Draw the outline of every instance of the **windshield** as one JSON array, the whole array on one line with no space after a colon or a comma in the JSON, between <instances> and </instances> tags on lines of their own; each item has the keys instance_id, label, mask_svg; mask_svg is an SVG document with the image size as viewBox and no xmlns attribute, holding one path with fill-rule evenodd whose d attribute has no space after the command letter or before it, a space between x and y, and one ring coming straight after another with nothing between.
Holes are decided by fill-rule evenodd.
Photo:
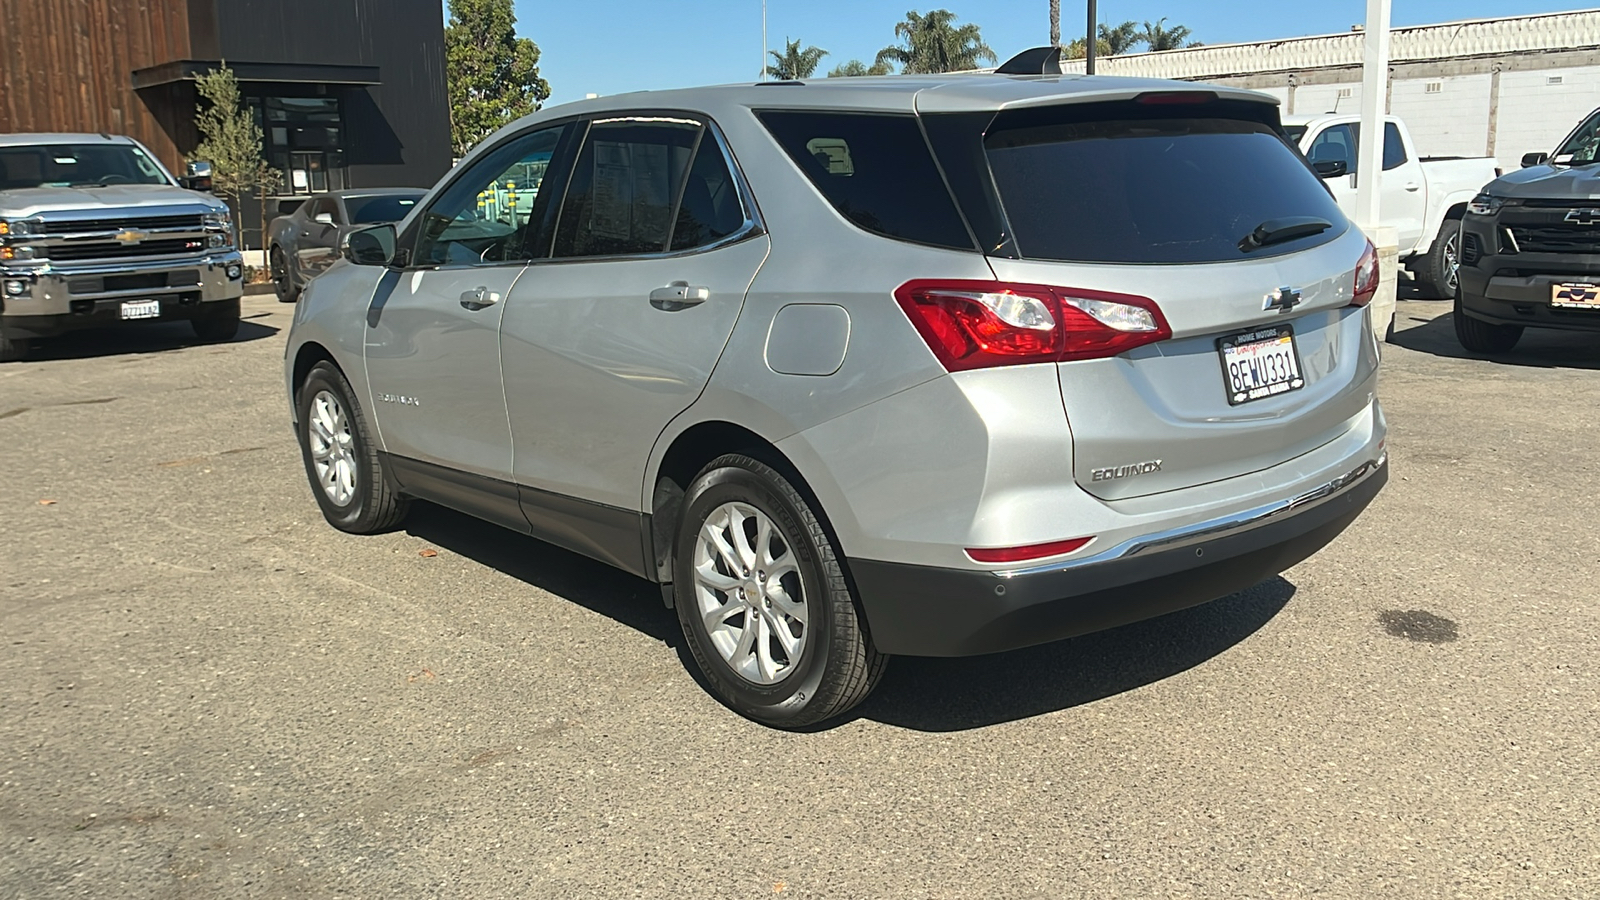
<instances>
[{"instance_id":1,"label":"windshield","mask_svg":"<svg viewBox=\"0 0 1600 900\"><path fill-rule=\"evenodd\" d=\"M136 184L165 185L170 183L159 166L138 147L122 144L11 146L0 147L0 189L18 189L44 187L81 187Z\"/></svg>"},{"instance_id":2,"label":"windshield","mask_svg":"<svg viewBox=\"0 0 1600 900\"><path fill-rule=\"evenodd\" d=\"M1332 240L1346 229L1344 216L1316 176L1268 124L1222 118L1168 118L1164 119L1083 121L997 131L985 139L988 161L1021 255L1030 259L1125 263L1205 263L1266 254L1245 238L1274 220L1310 217L1326 223L1323 228L1272 241L1272 253L1302 250Z\"/></svg>"},{"instance_id":3,"label":"windshield","mask_svg":"<svg viewBox=\"0 0 1600 900\"><path fill-rule=\"evenodd\" d=\"M1587 165L1597 161L1597 148L1600 148L1600 112L1596 112L1577 129L1561 146L1553 156L1557 161L1574 165Z\"/></svg>"},{"instance_id":4,"label":"windshield","mask_svg":"<svg viewBox=\"0 0 1600 900\"><path fill-rule=\"evenodd\" d=\"M354 196L345 198L345 202L352 224L375 224L397 222L404 218L422 195L420 191L413 195Z\"/></svg>"}]
</instances>

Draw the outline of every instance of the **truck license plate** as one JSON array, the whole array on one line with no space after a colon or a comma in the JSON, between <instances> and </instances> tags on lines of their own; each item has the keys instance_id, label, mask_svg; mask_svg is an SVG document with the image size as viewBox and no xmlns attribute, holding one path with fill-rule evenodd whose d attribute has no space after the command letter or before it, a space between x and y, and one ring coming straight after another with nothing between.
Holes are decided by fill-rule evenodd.
<instances>
[{"instance_id":1,"label":"truck license plate","mask_svg":"<svg viewBox=\"0 0 1600 900\"><path fill-rule=\"evenodd\" d=\"M1275 325L1218 339L1217 344L1230 405L1237 405L1301 389L1305 386L1291 325Z\"/></svg>"},{"instance_id":2,"label":"truck license plate","mask_svg":"<svg viewBox=\"0 0 1600 900\"><path fill-rule=\"evenodd\" d=\"M155 299L149 300L125 301L121 304L121 319L126 320L159 318L161 314L160 301Z\"/></svg>"},{"instance_id":3,"label":"truck license plate","mask_svg":"<svg viewBox=\"0 0 1600 900\"><path fill-rule=\"evenodd\" d=\"M1551 284L1551 306L1558 308L1600 309L1600 285L1584 283Z\"/></svg>"}]
</instances>

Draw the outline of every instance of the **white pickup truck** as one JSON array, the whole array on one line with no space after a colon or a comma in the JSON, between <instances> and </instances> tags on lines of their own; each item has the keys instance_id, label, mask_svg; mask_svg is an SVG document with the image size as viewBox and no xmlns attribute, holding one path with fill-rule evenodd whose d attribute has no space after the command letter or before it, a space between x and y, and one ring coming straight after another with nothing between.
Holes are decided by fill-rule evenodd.
<instances>
[{"instance_id":1,"label":"white pickup truck","mask_svg":"<svg viewBox=\"0 0 1600 900\"><path fill-rule=\"evenodd\" d=\"M1397 229L1400 262L1413 273L1420 287L1438 297L1453 297L1456 291L1460 222L1469 201L1500 174L1493 158L1423 157L1418 154L1408 130L1398 118L1385 117L1385 136L1379 206L1380 224ZM1358 115L1331 114L1318 116L1283 116L1285 130L1324 179L1337 202L1353 218L1356 208Z\"/></svg>"}]
</instances>

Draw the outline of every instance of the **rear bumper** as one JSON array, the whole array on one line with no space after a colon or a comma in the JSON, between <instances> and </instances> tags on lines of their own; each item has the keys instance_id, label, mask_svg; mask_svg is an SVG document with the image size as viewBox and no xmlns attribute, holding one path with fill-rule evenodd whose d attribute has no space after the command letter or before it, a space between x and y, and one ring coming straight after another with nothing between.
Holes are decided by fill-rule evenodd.
<instances>
[{"instance_id":1,"label":"rear bumper","mask_svg":"<svg viewBox=\"0 0 1600 900\"><path fill-rule=\"evenodd\" d=\"M1013 572L980 572L857 559L849 561L876 648L891 655L967 656L1021 648L1127 624L1208 602L1254 585L1295 565L1326 545L1355 520L1388 481L1387 456L1381 457L1294 499L1128 542L1084 560Z\"/></svg>"},{"instance_id":2,"label":"rear bumper","mask_svg":"<svg viewBox=\"0 0 1600 900\"><path fill-rule=\"evenodd\" d=\"M240 299L243 292L243 262L238 251L227 251L196 258L32 266L0 267L0 322L7 334L19 337L49 337L73 330L195 318L212 312L212 304ZM124 301L159 300L160 317L125 321L120 314Z\"/></svg>"}]
</instances>

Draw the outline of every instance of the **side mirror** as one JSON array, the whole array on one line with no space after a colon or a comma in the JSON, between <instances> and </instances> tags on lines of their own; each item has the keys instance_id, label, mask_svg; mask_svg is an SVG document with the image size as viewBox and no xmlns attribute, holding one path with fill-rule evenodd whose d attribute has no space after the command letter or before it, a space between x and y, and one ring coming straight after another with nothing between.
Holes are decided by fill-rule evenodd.
<instances>
[{"instance_id":1,"label":"side mirror","mask_svg":"<svg viewBox=\"0 0 1600 900\"><path fill-rule=\"evenodd\" d=\"M1312 163L1313 168L1319 177L1325 179L1338 177L1348 174L1348 163L1343 160L1325 160Z\"/></svg>"},{"instance_id":2,"label":"side mirror","mask_svg":"<svg viewBox=\"0 0 1600 900\"><path fill-rule=\"evenodd\" d=\"M330 226L334 224L333 218L331 213L323 212L324 213L319 213L314 216L314 221L321 224Z\"/></svg>"},{"instance_id":3,"label":"side mirror","mask_svg":"<svg viewBox=\"0 0 1600 900\"><path fill-rule=\"evenodd\" d=\"M1550 158L1549 153L1539 152L1531 152L1523 155L1521 159L1521 166L1525 168L1542 165L1548 162Z\"/></svg>"},{"instance_id":4,"label":"side mirror","mask_svg":"<svg viewBox=\"0 0 1600 900\"><path fill-rule=\"evenodd\" d=\"M213 168L211 161L196 161L187 162L185 176L179 180L182 186L189 189L208 192L212 190Z\"/></svg>"},{"instance_id":5,"label":"side mirror","mask_svg":"<svg viewBox=\"0 0 1600 900\"><path fill-rule=\"evenodd\" d=\"M384 224L361 229L347 234L341 242L341 254L351 262L359 265L388 266L394 258L397 239L395 227L391 224Z\"/></svg>"}]
</instances>

